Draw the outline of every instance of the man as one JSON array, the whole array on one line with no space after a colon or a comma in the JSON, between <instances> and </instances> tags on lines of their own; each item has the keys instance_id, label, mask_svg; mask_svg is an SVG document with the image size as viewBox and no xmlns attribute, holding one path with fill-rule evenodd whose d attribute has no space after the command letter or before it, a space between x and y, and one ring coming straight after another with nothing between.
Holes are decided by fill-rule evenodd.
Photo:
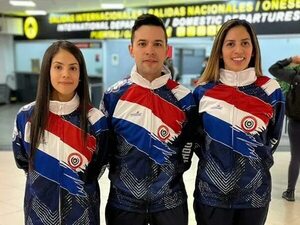
<instances>
[{"instance_id":1,"label":"man","mask_svg":"<svg viewBox=\"0 0 300 225\"><path fill-rule=\"evenodd\" d=\"M196 107L190 91L171 79L170 71L163 64L167 56L168 48L166 30L162 21L156 16L149 14L144 14L137 18L132 29L131 45L129 47L130 55L135 59L135 65L132 70L129 78L123 80L112 86L104 95L102 103L102 109L107 115L109 119L109 125L114 134L114 141L115 147L112 153L109 176L111 183L110 192L106 209L106 219L107 225L142 225L146 224L161 225L188 225L187 197L183 181L182 173L190 166L193 130L194 125L190 122L191 118L196 112Z\"/></svg>"}]
</instances>

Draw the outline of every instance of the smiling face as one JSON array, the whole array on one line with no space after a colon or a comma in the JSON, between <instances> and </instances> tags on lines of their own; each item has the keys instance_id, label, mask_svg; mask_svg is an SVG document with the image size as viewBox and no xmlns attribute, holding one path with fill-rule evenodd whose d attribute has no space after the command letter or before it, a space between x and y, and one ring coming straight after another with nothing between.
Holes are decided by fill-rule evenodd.
<instances>
[{"instance_id":1,"label":"smiling face","mask_svg":"<svg viewBox=\"0 0 300 225\"><path fill-rule=\"evenodd\" d=\"M244 26L236 26L230 29L225 37L222 47L222 58L224 62L224 68L227 70L235 71L236 72L244 70L248 68L251 58L253 55L253 46L251 40L251 38L247 30Z\"/></svg>"},{"instance_id":2,"label":"smiling face","mask_svg":"<svg viewBox=\"0 0 300 225\"><path fill-rule=\"evenodd\" d=\"M75 94L75 91L77 87L79 82L80 70L79 64L75 57L69 52L61 48L54 56L51 63L50 74L51 83L53 88L51 95L51 100L63 101L63 102L71 100Z\"/></svg>"},{"instance_id":3,"label":"smiling face","mask_svg":"<svg viewBox=\"0 0 300 225\"><path fill-rule=\"evenodd\" d=\"M158 26L148 25L143 25L135 31L132 45L129 46L129 50L131 55L134 59L137 67L137 72L150 82L160 76L161 76L161 72L165 58L166 60L168 47L166 41L165 34L162 28Z\"/></svg>"}]
</instances>

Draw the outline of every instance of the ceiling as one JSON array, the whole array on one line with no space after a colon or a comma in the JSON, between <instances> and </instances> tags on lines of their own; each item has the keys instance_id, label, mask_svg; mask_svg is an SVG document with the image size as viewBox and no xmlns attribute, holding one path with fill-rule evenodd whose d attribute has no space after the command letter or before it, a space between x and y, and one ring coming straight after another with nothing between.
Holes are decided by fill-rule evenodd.
<instances>
[{"instance_id":1,"label":"ceiling","mask_svg":"<svg viewBox=\"0 0 300 225\"><path fill-rule=\"evenodd\" d=\"M25 10L44 10L49 13L66 12L73 12L94 11L101 10L100 3L123 3L126 8L144 6L150 6L168 4L187 4L203 2L209 2L209 0L33 0L36 4L35 8L21 7L17 7L9 5L9 0L0 0L0 14L11 15L18 15L20 16L25 15Z\"/></svg>"}]
</instances>

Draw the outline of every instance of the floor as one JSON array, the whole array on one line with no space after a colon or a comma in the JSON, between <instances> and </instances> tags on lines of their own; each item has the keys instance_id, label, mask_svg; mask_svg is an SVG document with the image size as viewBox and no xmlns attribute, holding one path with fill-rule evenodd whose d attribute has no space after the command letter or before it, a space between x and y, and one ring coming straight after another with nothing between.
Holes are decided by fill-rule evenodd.
<instances>
[{"instance_id":1,"label":"floor","mask_svg":"<svg viewBox=\"0 0 300 225\"><path fill-rule=\"evenodd\" d=\"M25 180L25 176L23 172L16 167L10 145L11 135L14 117L20 106L15 104L13 105L0 105L0 129L1 133L0 138L0 205L0 225L20 225L24 224L23 213L23 203ZM283 137L277 152L274 154L275 162L271 171L273 179L272 199L266 225L300 225L300 181L298 181L298 191L296 194L296 202L288 202L281 198L281 192L285 189L287 181L287 169L289 160L288 143L287 135L284 132ZM194 187L194 178L196 173L197 159L193 158L192 168L185 173L184 177L189 197L189 225L196 225L192 208L192 195ZM104 210L109 188L109 183L106 172L102 177L99 182L101 190L101 224L105 225L104 216Z\"/></svg>"}]
</instances>

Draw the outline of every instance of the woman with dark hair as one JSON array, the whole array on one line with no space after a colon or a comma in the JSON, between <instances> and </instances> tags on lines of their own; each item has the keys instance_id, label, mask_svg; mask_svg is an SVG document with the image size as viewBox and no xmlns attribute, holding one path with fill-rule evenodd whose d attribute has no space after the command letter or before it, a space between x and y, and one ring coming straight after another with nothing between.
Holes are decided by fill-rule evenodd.
<instances>
[{"instance_id":1,"label":"woman with dark hair","mask_svg":"<svg viewBox=\"0 0 300 225\"><path fill-rule=\"evenodd\" d=\"M224 23L215 38L206 69L199 79L199 86L195 89L194 94L198 107L199 116L201 120L204 133L204 142L196 153L199 159L196 181L194 208L198 225L233 225L237 224L250 225L263 225L266 219L271 195L271 180L270 169L273 164L273 156L280 139L284 115L284 109L283 96L279 84L274 80L262 75L259 44L255 33L250 24L246 20L233 19Z\"/></svg>"},{"instance_id":2,"label":"woman with dark hair","mask_svg":"<svg viewBox=\"0 0 300 225\"><path fill-rule=\"evenodd\" d=\"M300 97L299 93L300 89L300 55L295 55L295 56L288 58L280 60L275 63L269 68L269 72L275 77L292 85L291 95L287 95L286 108L286 114L289 118L288 123L288 133L290 144L291 159L290 160L288 172L288 182L287 189L282 193L282 197L288 201L295 201L295 190L300 168L300 141L299 137L300 131L300 104L299 106Z\"/></svg>"},{"instance_id":3,"label":"woman with dark hair","mask_svg":"<svg viewBox=\"0 0 300 225\"><path fill-rule=\"evenodd\" d=\"M97 109L91 106L88 88L88 78L84 58L81 52L73 43L66 41L56 41L46 51L43 58L38 84L36 100L20 109L16 118L12 145L17 166L25 171L27 179L26 184L24 207L26 224L99 224L100 191L97 179L106 157L107 124L106 117Z\"/></svg>"}]
</instances>

